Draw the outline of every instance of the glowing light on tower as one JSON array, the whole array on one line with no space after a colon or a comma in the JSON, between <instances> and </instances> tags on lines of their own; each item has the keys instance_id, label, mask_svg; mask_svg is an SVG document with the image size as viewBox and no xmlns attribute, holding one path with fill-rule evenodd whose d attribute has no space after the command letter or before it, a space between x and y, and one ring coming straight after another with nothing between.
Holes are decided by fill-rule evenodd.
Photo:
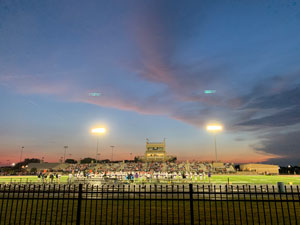
<instances>
[{"instance_id":1,"label":"glowing light on tower","mask_svg":"<svg viewBox=\"0 0 300 225\"><path fill-rule=\"evenodd\" d=\"M224 128L220 125L207 125L206 129L208 130L206 131L222 131L223 129Z\"/></svg>"},{"instance_id":2,"label":"glowing light on tower","mask_svg":"<svg viewBox=\"0 0 300 225\"><path fill-rule=\"evenodd\" d=\"M103 128L94 128L90 131L93 133L99 133L97 134L101 133L105 133L106 131L106 129L102 127Z\"/></svg>"}]
</instances>

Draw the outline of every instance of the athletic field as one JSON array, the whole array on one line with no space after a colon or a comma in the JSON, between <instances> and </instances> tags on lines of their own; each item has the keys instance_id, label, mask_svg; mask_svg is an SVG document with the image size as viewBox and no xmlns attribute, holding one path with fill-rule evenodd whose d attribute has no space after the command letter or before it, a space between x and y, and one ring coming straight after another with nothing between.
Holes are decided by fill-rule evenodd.
<instances>
[{"instance_id":1,"label":"athletic field","mask_svg":"<svg viewBox=\"0 0 300 225\"><path fill-rule=\"evenodd\" d=\"M214 184L223 184L228 183L228 178L231 185L232 184L277 184L277 182L282 182L287 185L291 183L290 182L294 185L300 185L300 176L298 175L276 175L272 176L268 175L212 175L211 179L211 183ZM19 182L38 182L38 180L37 176L0 176L0 183ZM68 176L62 176L60 180L61 183L67 183L67 180ZM205 181L195 182L201 184L205 183L209 183L208 178L206 175ZM186 179L185 182L190 184L190 180ZM168 181L161 181L161 183L168 183ZM172 180L177 183L180 181ZM153 180L154 184L156 180ZM49 183L49 178L48 181Z\"/></svg>"}]
</instances>

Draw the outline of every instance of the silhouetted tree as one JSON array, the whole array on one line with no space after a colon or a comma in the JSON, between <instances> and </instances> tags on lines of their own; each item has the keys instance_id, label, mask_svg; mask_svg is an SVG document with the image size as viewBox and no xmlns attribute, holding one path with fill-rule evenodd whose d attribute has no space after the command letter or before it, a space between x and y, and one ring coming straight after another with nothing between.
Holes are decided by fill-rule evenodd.
<instances>
[{"instance_id":1,"label":"silhouetted tree","mask_svg":"<svg viewBox=\"0 0 300 225\"><path fill-rule=\"evenodd\" d=\"M15 165L13 169L18 170L20 170L24 168L30 163L40 163L40 159L34 158L28 159L30 158L25 158L23 162L20 162Z\"/></svg>"},{"instance_id":2,"label":"silhouetted tree","mask_svg":"<svg viewBox=\"0 0 300 225\"><path fill-rule=\"evenodd\" d=\"M87 158L82 159L80 162L82 164L87 164L91 163L93 162L91 161L96 162L96 159L87 157Z\"/></svg>"},{"instance_id":3,"label":"silhouetted tree","mask_svg":"<svg viewBox=\"0 0 300 225\"><path fill-rule=\"evenodd\" d=\"M76 160L72 159L67 159L66 158L65 163L71 164L75 164L78 162Z\"/></svg>"}]
</instances>

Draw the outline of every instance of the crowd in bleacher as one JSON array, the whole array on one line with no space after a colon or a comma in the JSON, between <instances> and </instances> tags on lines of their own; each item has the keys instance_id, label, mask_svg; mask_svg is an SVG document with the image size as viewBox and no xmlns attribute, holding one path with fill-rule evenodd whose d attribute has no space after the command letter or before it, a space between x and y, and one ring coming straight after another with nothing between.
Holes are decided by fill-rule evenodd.
<instances>
[{"instance_id":1,"label":"crowd in bleacher","mask_svg":"<svg viewBox=\"0 0 300 225\"><path fill-rule=\"evenodd\" d=\"M150 162L146 163L136 162L120 162L116 163L109 163L87 164L71 164L66 168L62 171L66 172L79 173L77 172L91 171L94 173L108 173L106 174L115 173L137 173L152 173L150 174L159 173L166 173L170 174L181 173L201 173L205 172L208 173L209 171L215 173L231 173L235 172L234 165L230 163L217 163L219 164L204 162Z\"/></svg>"}]
</instances>

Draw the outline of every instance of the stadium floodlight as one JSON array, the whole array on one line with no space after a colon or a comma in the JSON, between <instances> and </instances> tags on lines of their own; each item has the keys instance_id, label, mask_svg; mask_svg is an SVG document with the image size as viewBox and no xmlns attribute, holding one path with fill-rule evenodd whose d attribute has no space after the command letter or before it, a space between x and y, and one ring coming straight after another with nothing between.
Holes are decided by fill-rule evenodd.
<instances>
[{"instance_id":1,"label":"stadium floodlight","mask_svg":"<svg viewBox=\"0 0 300 225\"><path fill-rule=\"evenodd\" d=\"M90 131L93 133L98 134L105 133L106 131L106 129L102 127L100 128L94 128Z\"/></svg>"},{"instance_id":2,"label":"stadium floodlight","mask_svg":"<svg viewBox=\"0 0 300 225\"><path fill-rule=\"evenodd\" d=\"M207 125L206 129L208 130L206 131L215 131L213 132L218 131L222 131L223 129L224 128L220 125Z\"/></svg>"},{"instance_id":3,"label":"stadium floodlight","mask_svg":"<svg viewBox=\"0 0 300 225\"><path fill-rule=\"evenodd\" d=\"M218 124L213 124L211 125L207 125L206 128L207 131L214 133L214 142L215 150L216 162L218 161L217 150L216 137L216 133L223 130L223 126Z\"/></svg>"},{"instance_id":4,"label":"stadium floodlight","mask_svg":"<svg viewBox=\"0 0 300 225\"><path fill-rule=\"evenodd\" d=\"M102 134L106 133L106 129L103 127L99 127L101 128L94 128L90 131L94 134L98 134L97 137L97 145L96 152L96 156L95 160L96 158L96 164L98 160L98 156L101 154L98 153L99 143L99 138L100 134Z\"/></svg>"}]
</instances>

